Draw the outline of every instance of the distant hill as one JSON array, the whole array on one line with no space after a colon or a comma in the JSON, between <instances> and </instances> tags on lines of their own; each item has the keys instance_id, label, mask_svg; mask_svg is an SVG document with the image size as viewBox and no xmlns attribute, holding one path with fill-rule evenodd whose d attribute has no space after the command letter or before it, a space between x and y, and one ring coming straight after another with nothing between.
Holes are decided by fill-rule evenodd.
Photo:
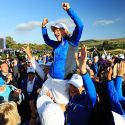
<instances>
[{"instance_id":1,"label":"distant hill","mask_svg":"<svg viewBox=\"0 0 125 125\"><path fill-rule=\"evenodd\" d=\"M116 40L121 42L125 42L125 38L119 38L115 39L106 39L109 41L116 41Z\"/></svg>"},{"instance_id":2,"label":"distant hill","mask_svg":"<svg viewBox=\"0 0 125 125\"><path fill-rule=\"evenodd\" d=\"M93 51L93 48L96 47L97 47L100 52L103 52L103 48L108 52L110 52L114 54L117 54L123 52L125 53L125 38L119 38L115 39L112 39L98 40L93 39L81 41L79 47L84 44L85 45L87 45L89 51Z\"/></svg>"},{"instance_id":3,"label":"distant hill","mask_svg":"<svg viewBox=\"0 0 125 125\"><path fill-rule=\"evenodd\" d=\"M104 42L106 42L111 45L112 43L112 45L117 45L115 44L119 45L123 44L124 46L125 42L125 38L119 38L115 39L111 39L99 40L97 40L93 39L81 41L80 43L81 44L79 45L84 44L91 48L91 47L98 46L96 47L103 45ZM116 46L116 47L117 47L118 46Z\"/></svg>"}]
</instances>

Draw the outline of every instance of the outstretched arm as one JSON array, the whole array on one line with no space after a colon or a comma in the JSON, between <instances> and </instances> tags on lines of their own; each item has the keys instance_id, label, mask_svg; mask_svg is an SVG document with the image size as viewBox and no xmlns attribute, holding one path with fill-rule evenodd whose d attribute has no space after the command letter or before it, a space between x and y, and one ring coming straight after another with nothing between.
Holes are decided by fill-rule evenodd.
<instances>
[{"instance_id":1,"label":"outstretched arm","mask_svg":"<svg viewBox=\"0 0 125 125\"><path fill-rule=\"evenodd\" d=\"M67 11L68 14L74 22L76 26L74 31L73 32L72 37L71 35L71 40L74 46L78 46L79 41L81 37L83 29L83 24L81 20L77 15L70 7L69 3L63 3L62 5L63 9Z\"/></svg>"}]
</instances>

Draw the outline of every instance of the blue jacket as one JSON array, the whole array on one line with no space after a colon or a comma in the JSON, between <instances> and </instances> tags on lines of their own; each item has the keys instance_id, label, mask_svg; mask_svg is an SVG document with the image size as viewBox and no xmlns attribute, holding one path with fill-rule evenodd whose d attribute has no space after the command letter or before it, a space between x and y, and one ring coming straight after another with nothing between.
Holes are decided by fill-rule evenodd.
<instances>
[{"instance_id":1,"label":"blue jacket","mask_svg":"<svg viewBox=\"0 0 125 125\"><path fill-rule=\"evenodd\" d=\"M16 87L12 85L7 85L5 84L0 87L2 87L5 89L2 91L0 91L0 102L13 101L17 102L18 100L19 104L20 104L24 98L24 96L21 92L21 95L20 93L18 97L14 97L13 94L13 90L14 92L17 88Z\"/></svg>"},{"instance_id":2,"label":"blue jacket","mask_svg":"<svg viewBox=\"0 0 125 125\"><path fill-rule=\"evenodd\" d=\"M87 125L93 109L96 103L96 92L95 87L88 73L82 76L85 89L85 90L81 95L73 97L72 99L71 97L68 105L67 116L68 124L71 125Z\"/></svg>"},{"instance_id":3,"label":"blue jacket","mask_svg":"<svg viewBox=\"0 0 125 125\"><path fill-rule=\"evenodd\" d=\"M122 104L123 98L121 94L122 92L121 93L122 89L117 87L121 85L121 81L122 77L120 76L119 75L116 79L116 81L117 83L115 83L116 84L118 85L115 86L114 83L114 82L113 80L107 81L106 85L107 93L108 94L111 107L111 108L113 111L122 115L125 115L125 110L122 108L125 107L125 102L123 103Z\"/></svg>"},{"instance_id":4,"label":"blue jacket","mask_svg":"<svg viewBox=\"0 0 125 125\"><path fill-rule=\"evenodd\" d=\"M98 73L98 68L99 70L98 65L98 61L97 63L93 63L91 67L90 67L93 71L94 72L94 76L97 77Z\"/></svg>"},{"instance_id":5,"label":"blue jacket","mask_svg":"<svg viewBox=\"0 0 125 125\"><path fill-rule=\"evenodd\" d=\"M67 10L68 15L70 16L76 25L75 30L74 30L72 35L70 36L68 36L68 35L62 38L62 42L61 43L57 41L51 40L48 35L47 32L47 31L46 27L42 28L42 32L45 43L53 48L54 54L54 60L51 66L50 71L49 73L52 78L61 79L67 79L69 74L73 73L75 64L75 59L74 54L76 50L76 46L77 47L82 33L83 27L82 21L80 20L74 11L70 8L71 9Z\"/></svg>"},{"instance_id":6,"label":"blue jacket","mask_svg":"<svg viewBox=\"0 0 125 125\"><path fill-rule=\"evenodd\" d=\"M115 87L118 97L120 101L124 101L125 103L125 97L123 97L122 90L122 77L121 76L117 76L115 80L114 78L114 81L115 85L114 83Z\"/></svg>"},{"instance_id":7,"label":"blue jacket","mask_svg":"<svg viewBox=\"0 0 125 125\"><path fill-rule=\"evenodd\" d=\"M13 73L12 75L12 81L9 82L8 85L12 85L18 88L18 85L16 79L15 80ZM2 72L0 70L0 78L2 78L6 83L7 79L6 76L2 75Z\"/></svg>"}]
</instances>

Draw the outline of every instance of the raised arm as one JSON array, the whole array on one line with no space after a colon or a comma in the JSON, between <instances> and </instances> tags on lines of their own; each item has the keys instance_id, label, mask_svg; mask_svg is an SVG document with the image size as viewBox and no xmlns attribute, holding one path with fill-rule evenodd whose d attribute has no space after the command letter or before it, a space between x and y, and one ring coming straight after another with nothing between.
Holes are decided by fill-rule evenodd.
<instances>
[{"instance_id":1,"label":"raised arm","mask_svg":"<svg viewBox=\"0 0 125 125\"><path fill-rule=\"evenodd\" d=\"M29 45L29 43L26 48L24 47L21 48L25 51L25 52L30 60L34 59L33 58L33 57L30 50Z\"/></svg>"},{"instance_id":2,"label":"raised arm","mask_svg":"<svg viewBox=\"0 0 125 125\"><path fill-rule=\"evenodd\" d=\"M86 91L92 103L93 108L94 107L96 102L96 92L94 84L92 80L87 72L86 68L87 54L87 49L84 45L84 47L82 47L81 56L79 64L80 73L82 74L83 81L85 88Z\"/></svg>"},{"instance_id":3,"label":"raised arm","mask_svg":"<svg viewBox=\"0 0 125 125\"><path fill-rule=\"evenodd\" d=\"M79 41L81 37L83 29L83 24L81 20L77 15L70 7L69 3L63 3L62 6L65 11L67 11L68 14L74 22L76 26L71 37L71 40L74 46L78 46Z\"/></svg>"},{"instance_id":4,"label":"raised arm","mask_svg":"<svg viewBox=\"0 0 125 125\"><path fill-rule=\"evenodd\" d=\"M36 63L35 57L34 59L30 51L29 44L25 49L23 46L23 49L26 53L31 62L33 67L42 80L44 80L45 75L43 70L38 63L37 61Z\"/></svg>"},{"instance_id":5,"label":"raised arm","mask_svg":"<svg viewBox=\"0 0 125 125\"><path fill-rule=\"evenodd\" d=\"M106 86L107 94L108 94L111 107L112 111L113 111L122 115L124 115L125 114L120 103L117 92L116 91L114 84L114 82L111 77L112 75L112 68L110 67L107 74L107 81Z\"/></svg>"},{"instance_id":6,"label":"raised arm","mask_svg":"<svg viewBox=\"0 0 125 125\"><path fill-rule=\"evenodd\" d=\"M55 48L57 46L57 42L53 40L50 39L47 32L46 24L48 23L48 19L46 18L44 18L42 22L42 32L43 38L45 42L45 43L53 48Z\"/></svg>"},{"instance_id":7,"label":"raised arm","mask_svg":"<svg viewBox=\"0 0 125 125\"><path fill-rule=\"evenodd\" d=\"M116 67L113 67L118 69L116 69L117 71L117 75L115 81L115 86L118 97L120 101L124 101L125 103L125 97L123 97L122 90L122 78L125 72L125 63L123 62L119 63L121 64L116 64Z\"/></svg>"}]
</instances>

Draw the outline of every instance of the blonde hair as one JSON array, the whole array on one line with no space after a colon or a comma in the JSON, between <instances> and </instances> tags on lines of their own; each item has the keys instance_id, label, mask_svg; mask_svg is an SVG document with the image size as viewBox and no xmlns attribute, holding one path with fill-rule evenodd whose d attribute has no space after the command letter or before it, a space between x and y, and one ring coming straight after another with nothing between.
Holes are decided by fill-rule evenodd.
<instances>
[{"instance_id":1,"label":"blonde hair","mask_svg":"<svg viewBox=\"0 0 125 125\"><path fill-rule=\"evenodd\" d=\"M0 125L16 125L20 124L21 120L20 121L20 116L18 112L16 103L14 102L6 102L1 104L0 105Z\"/></svg>"}]
</instances>

